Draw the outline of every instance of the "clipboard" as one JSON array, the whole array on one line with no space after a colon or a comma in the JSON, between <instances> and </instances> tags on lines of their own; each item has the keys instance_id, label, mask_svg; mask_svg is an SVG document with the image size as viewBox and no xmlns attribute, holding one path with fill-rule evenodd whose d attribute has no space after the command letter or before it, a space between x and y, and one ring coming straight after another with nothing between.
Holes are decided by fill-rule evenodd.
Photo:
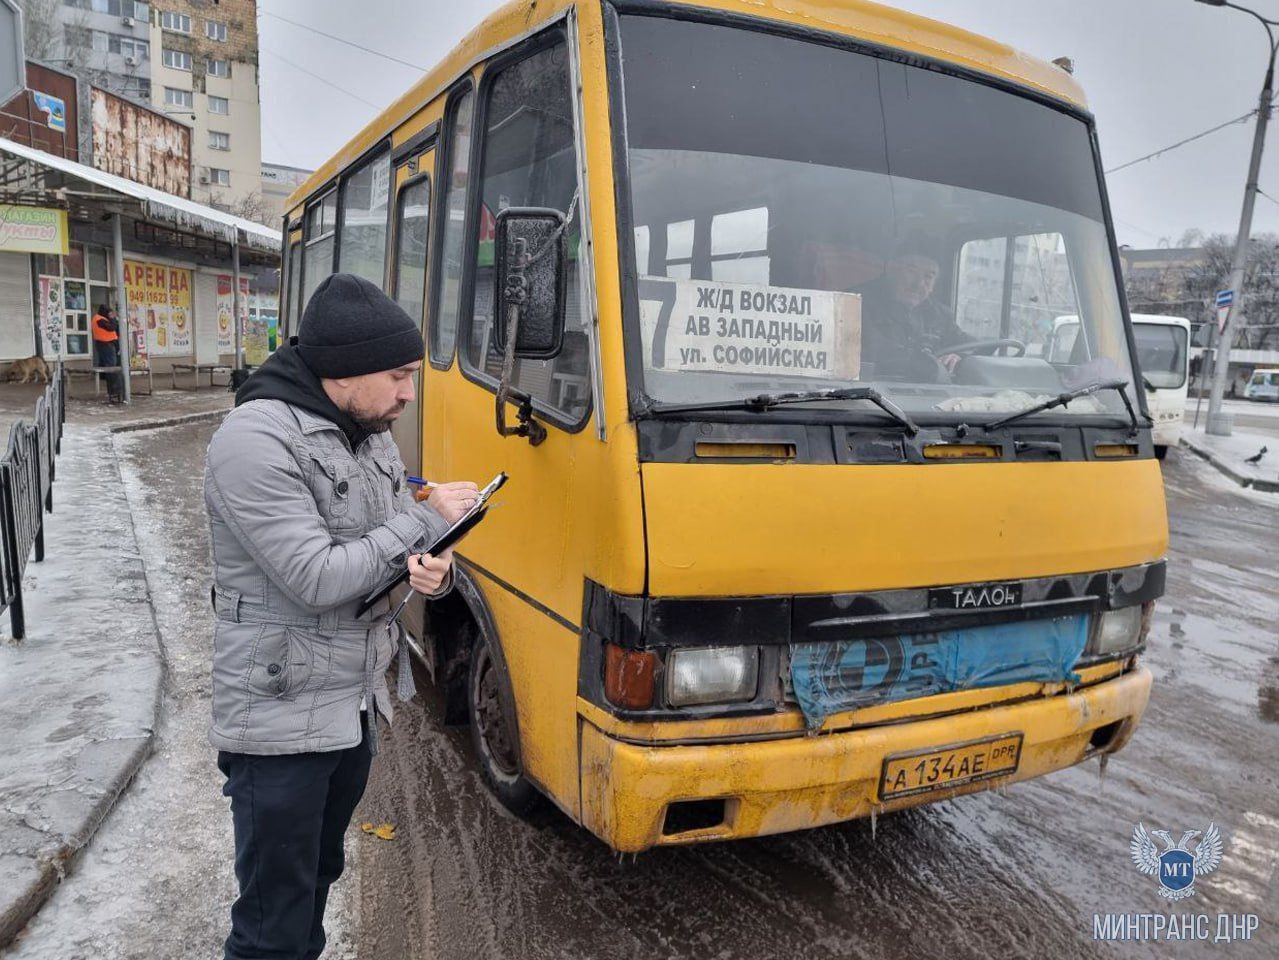
<instances>
[{"instance_id":1,"label":"clipboard","mask_svg":"<svg viewBox=\"0 0 1279 960\"><path fill-rule=\"evenodd\" d=\"M435 556L457 544L487 516L490 498L510 479L506 473L502 472L480 491L479 496L475 504L422 552ZM392 590L409 579L407 567L404 572L362 602L356 612L356 618L363 616L375 605L390 594Z\"/></svg>"}]
</instances>

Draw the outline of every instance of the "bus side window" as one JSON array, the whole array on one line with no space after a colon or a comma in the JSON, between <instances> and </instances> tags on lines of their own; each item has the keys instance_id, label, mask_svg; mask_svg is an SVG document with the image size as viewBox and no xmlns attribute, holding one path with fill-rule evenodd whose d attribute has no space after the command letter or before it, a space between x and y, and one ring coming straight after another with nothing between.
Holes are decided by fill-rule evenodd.
<instances>
[{"instance_id":1,"label":"bus side window","mask_svg":"<svg viewBox=\"0 0 1279 960\"><path fill-rule=\"evenodd\" d=\"M747 209L707 215L698 220L688 219L656 226L656 246L653 231L646 224L635 228L635 243L638 274L683 279L699 278L766 286L770 285L769 222L769 207ZM697 257L698 237L708 242Z\"/></svg>"},{"instance_id":2,"label":"bus side window","mask_svg":"<svg viewBox=\"0 0 1279 960\"><path fill-rule=\"evenodd\" d=\"M296 315L300 318L310 297L322 281L333 273L333 267L336 231L336 190L330 190L322 198L307 208L304 224L304 243L302 293Z\"/></svg>"},{"instance_id":3,"label":"bus side window","mask_svg":"<svg viewBox=\"0 0 1279 960\"><path fill-rule=\"evenodd\" d=\"M380 288L384 287L387 237L389 225L390 151L385 151L343 177L341 185L341 214L340 241L338 249L339 271L357 275L374 283Z\"/></svg>"},{"instance_id":4,"label":"bus side window","mask_svg":"<svg viewBox=\"0 0 1279 960\"><path fill-rule=\"evenodd\" d=\"M435 299L429 338L431 363L446 369L451 363L456 342L463 271L463 250L465 239L465 218L475 96L472 87L451 99L441 147L446 171L442 177L443 207L433 283Z\"/></svg>"},{"instance_id":5,"label":"bus side window","mask_svg":"<svg viewBox=\"0 0 1279 960\"><path fill-rule=\"evenodd\" d=\"M400 188L398 203L397 223L395 235L396 255L394 286L394 296L398 304L420 325L423 319L425 291L430 199L430 178L424 175Z\"/></svg>"},{"instance_id":6,"label":"bus side window","mask_svg":"<svg viewBox=\"0 0 1279 960\"><path fill-rule=\"evenodd\" d=\"M1059 232L1011 237L994 237L969 241L961 248L956 285L955 317L959 326L974 339L1012 338L1025 344L1028 356L1043 356L1051 349L1056 320L1078 314L1072 267L1063 236Z\"/></svg>"},{"instance_id":7,"label":"bus side window","mask_svg":"<svg viewBox=\"0 0 1279 960\"><path fill-rule=\"evenodd\" d=\"M487 88L478 247L468 252L474 265L474 296L471 322L462 353L465 370L492 384L500 378L502 359L492 334L494 225L496 215L508 207L552 208L569 215L566 319L563 352L551 361L518 360L513 384L544 408L560 414L556 418L565 426L582 424L590 407L589 336L580 300L580 218L570 211L578 186L567 46L561 40L501 68Z\"/></svg>"},{"instance_id":8,"label":"bus side window","mask_svg":"<svg viewBox=\"0 0 1279 960\"><path fill-rule=\"evenodd\" d=\"M302 243L295 240L289 244L287 264L286 312L282 318L281 340L285 340L296 333L299 317L299 304L302 263Z\"/></svg>"}]
</instances>

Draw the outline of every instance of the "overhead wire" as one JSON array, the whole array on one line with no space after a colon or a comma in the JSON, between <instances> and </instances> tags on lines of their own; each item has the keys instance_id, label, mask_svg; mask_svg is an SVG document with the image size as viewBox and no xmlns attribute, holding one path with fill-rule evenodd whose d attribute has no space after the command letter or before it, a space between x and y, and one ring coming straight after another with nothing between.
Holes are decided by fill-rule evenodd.
<instances>
[{"instance_id":1,"label":"overhead wire","mask_svg":"<svg viewBox=\"0 0 1279 960\"><path fill-rule=\"evenodd\" d=\"M269 11L262 10L262 15L272 18L364 52L418 71L425 73L427 68L412 62L324 31L309 25Z\"/></svg>"},{"instance_id":2,"label":"overhead wire","mask_svg":"<svg viewBox=\"0 0 1279 960\"><path fill-rule=\"evenodd\" d=\"M1143 156L1104 171L1108 175L1116 173L1136 165L1159 157L1174 150L1204 138L1236 124L1243 123L1257 115L1258 111L1256 107L1247 113Z\"/></svg>"},{"instance_id":3,"label":"overhead wire","mask_svg":"<svg viewBox=\"0 0 1279 960\"><path fill-rule=\"evenodd\" d=\"M376 110L382 110L384 106L372 102L359 95L336 84L324 77L299 65L271 49L265 47L265 52L297 70L325 84L333 89L365 104Z\"/></svg>"},{"instance_id":4,"label":"overhead wire","mask_svg":"<svg viewBox=\"0 0 1279 960\"><path fill-rule=\"evenodd\" d=\"M1279 205L1279 200L1271 196L1259 187L1257 189L1258 194L1276 204Z\"/></svg>"}]
</instances>

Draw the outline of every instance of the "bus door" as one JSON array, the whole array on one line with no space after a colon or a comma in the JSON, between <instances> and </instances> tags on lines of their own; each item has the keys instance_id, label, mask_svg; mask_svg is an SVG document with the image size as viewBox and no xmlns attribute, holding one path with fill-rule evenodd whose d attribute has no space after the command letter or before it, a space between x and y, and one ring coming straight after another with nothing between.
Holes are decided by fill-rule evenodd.
<instances>
[{"instance_id":1,"label":"bus door","mask_svg":"<svg viewBox=\"0 0 1279 960\"><path fill-rule=\"evenodd\" d=\"M458 548L492 609L516 699L525 772L569 810L577 807L576 701L583 578L600 532L592 517L595 503L607 499L604 446L590 427L593 405L590 344L591 310L583 301L583 263L578 195L578 171L567 47L563 39L546 38L494 67L478 91L480 176L470 178L466 263L469 282L462 285L464 306L457 312L456 363L458 372L448 378L445 466L448 479L470 479L484 485L502 469L511 477L490 517ZM546 438L535 445L526 438L499 436L495 426L495 405L503 358L494 331L494 240L497 214L509 208L551 208L569 215L565 328L561 352L549 360L517 360L511 386L532 400L535 419L546 428ZM507 424L516 423L516 404L507 407ZM447 289L447 268L441 268L441 287Z\"/></svg>"},{"instance_id":2,"label":"bus door","mask_svg":"<svg viewBox=\"0 0 1279 960\"><path fill-rule=\"evenodd\" d=\"M397 159L394 175L394 252L389 289L393 297L426 334L426 293L432 178L434 171L435 144L433 139L429 144ZM424 410L427 406L423 401L424 379L420 371L415 378L415 398L391 430L405 464L411 474L423 476L423 446ZM425 433L439 442L441 431L437 422Z\"/></svg>"}]
</instances>

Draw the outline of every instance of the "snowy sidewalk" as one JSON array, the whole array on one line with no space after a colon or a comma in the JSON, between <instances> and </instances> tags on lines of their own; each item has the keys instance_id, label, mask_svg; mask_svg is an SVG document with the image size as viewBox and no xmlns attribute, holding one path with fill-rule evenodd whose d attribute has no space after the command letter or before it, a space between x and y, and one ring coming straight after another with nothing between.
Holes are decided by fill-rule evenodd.
<instances>
[{"instance_id":1,"label":"snowy sidewalk","mask_svg":"<svg viewBox=\"0 0 1279 960\"><path fill-rule=\"evenodd\" d=\"M1188 426L1181 438L1182 445L1209 462L1218 470L1243 487L1271 493L1279 493L1279 444L1274 437L1235 428L1230 437L1207 435L1202 428L1195 430ZM1260 459L1254 463L1249 461L1259 455Z\"/></svg>"},{"instance_id":2,"label":"snowy sidewalk","mask_svg":"<svg viewBox=\"0 0 1279 960\"><path fill-rule=\"evenodd\" d=\"M46 560L28 564L24 580L27 632L25 640L0 639L0 730L4 730L4 748L0 752L0 947L9 942L44 902L151 751L164 676L163 659L146 577L112 444L112 431L138 428L151 422L215 417L231 403L226 392L166 403L163 395L131 408L108 408L70 403L53 492L54 512L45 518Z\"/></svg>"}]
</instances>

